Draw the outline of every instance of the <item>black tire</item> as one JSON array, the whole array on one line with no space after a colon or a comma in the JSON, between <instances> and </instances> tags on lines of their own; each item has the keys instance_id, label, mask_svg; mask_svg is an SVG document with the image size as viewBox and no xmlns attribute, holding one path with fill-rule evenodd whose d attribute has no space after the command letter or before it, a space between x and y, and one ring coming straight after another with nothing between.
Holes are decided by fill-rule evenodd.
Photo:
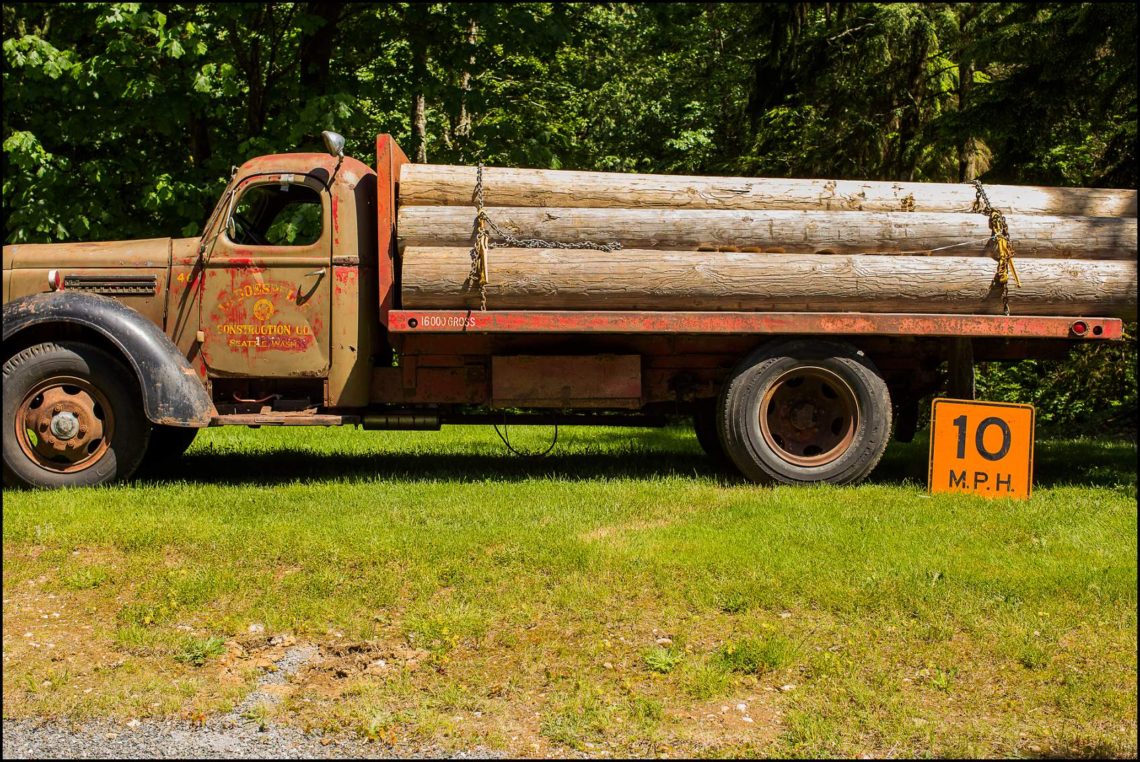
<instances>
[{"instance_id":1,"label":"black tire","mask_svg":"<svg viewBox=\"0 0 1140 762\"><path fill-rule=\"evenodd\" d=\"M891 403L887 385L871 361L863 353L846 343L812 340L795 340L764 346L748 356L733 370L718 400L718 421L725 450L742 475L756 483L808 484L812 483L853 484L865 478L879 462L891 435ZM761 420L762 405L766 410L763 424Z\"/></svg>"},{"instance_id":2,"label":"black tire","mask_svg":"<svg viewBox=\"0 0 1140 762\"><path fill-rule=\"evenodd\" d=\"M731 462L720 440L717 423L717 399L703 399L696 401L693 414L693 425L697 440L704 452L719 465L731 465Z\"/></svg>"},{"instance_id":3,"label":"black tire","mask_svg":"<svg viewBox=\"0 0 1140 762\"><path fill-rule=\"evenodd\" d=\"M159 469L172 463L182 456L191 445L200 429L193 428L155 425L152 429L147 449L139 468L140 473Z\"/></svg>"},{"instance_id":4,"label":"black tire","mask_svg":"<svg viewBox=\"0 0 1140 762\"><path fill-rule=\"evenodd\" d=\"M126 479L135 471L145 451L152 426L142 412L138 386L133 374L119 361L100 348L77 342L46 342L24 349L3 363L3 474L5 486L44 487L71 487L96 485Z\"/></svg>"}]
</instances>

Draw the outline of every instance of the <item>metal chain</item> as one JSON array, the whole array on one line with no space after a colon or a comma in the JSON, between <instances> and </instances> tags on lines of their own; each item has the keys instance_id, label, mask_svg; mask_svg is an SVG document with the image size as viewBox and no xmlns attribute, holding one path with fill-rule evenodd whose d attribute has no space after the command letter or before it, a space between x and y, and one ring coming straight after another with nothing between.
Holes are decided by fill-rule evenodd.
<instances>
[{"instance_id":1,"label":"metal chain","mask_svg":"<svg viewBox=\"0 0 1140 762\"><path fill-rule=\"evenodd\" d=\"M471 267L468 278L468 283L477 283L480 290L480 310L486 311L486 291L488 282L487 265L487 254L490 249L506 247L515 248L541 248L571 250L593 250L608 252L620 250L623 245L619 242L601 243L587 240L569 243L535 238L520 239L501 229L489 216L484 207L483 163L478 163L474 193L474 201L476 206L475 229L475 244L471 251ZM496 238L491 238L492 232Z\"/></svg>"},{"instance_id":2,"label":"metal chain","mask_svg":"<svg viewBox=\"0 0 1140 762\"><path fill-rule=\"evenodd\" d=\"M1021 284L1014 265L1014 252L1009 237L1008 225L1003 213L993 207L980 180L974 179L973 184L976 190L976 195L972 211L987 215L991 234L987 248L997 260L997 267L992 284L1001 288L1002 296L1003 313L1009 316L1009 279L1012 274L1015 285L1020 288ZM996 248L996 255L992 252Z\"/></svg>"}]
</instances>

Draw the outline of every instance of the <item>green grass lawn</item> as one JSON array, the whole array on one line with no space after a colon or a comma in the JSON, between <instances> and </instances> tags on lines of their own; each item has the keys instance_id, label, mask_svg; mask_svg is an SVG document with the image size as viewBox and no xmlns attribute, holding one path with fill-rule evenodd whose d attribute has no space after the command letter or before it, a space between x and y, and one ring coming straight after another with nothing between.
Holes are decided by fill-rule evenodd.
<instances>
[{"instance_id":1,"label":"green grass lawn","mask_svg":"<svg viewBox=\"0 0 1140 762\"><path fill-rule=\"evenodd\" d=\"M447 428L441 433L223 429L204 431L186 457L164 473L126 486L61 492L6 491L3 515L4 717L204 717L236 705L290 643L317 643L323 657L291 677L257 719L384 740L425 740L459 749L477 742L515 754L997 756L1136 755L1137 601L1136 446L1104 441L1039 441L1034 496L1028 503L925 493L926 445L893 446L870 481L855 488L761 488L718 473L687 430L563 429L555 454L539 460L510 457L489 428ZM548 429L511 429L517 446L539 449Z\"/></svg>"}]
</instances>

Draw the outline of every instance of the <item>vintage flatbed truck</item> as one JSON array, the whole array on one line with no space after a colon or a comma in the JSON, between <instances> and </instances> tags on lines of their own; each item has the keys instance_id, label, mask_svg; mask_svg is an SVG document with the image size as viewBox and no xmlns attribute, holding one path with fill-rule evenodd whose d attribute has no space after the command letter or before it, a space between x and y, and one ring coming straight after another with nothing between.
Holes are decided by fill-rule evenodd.
<instances>
[{"instance_id":1,"label":"vintage flatbed truck","mask_svg":"<svg viewBox=\"0 0 1140 762\"><path fill-rule=\"evenodd\" d=\"M401 303L397 216L401 167L408 161L389 135L377 136L375 169L343 154L343 137L326 133L327 154L284 154L254 158L238 168L199 238L3 247L3 463L5 484L45 487L89 485L129 478L142 463L181 454L205 426L354 425L367 429L438 429L442 424L530 423L656 425L677 414L691 415L702 447L759 483L855 483L872 471L892 435L905 439L914 433L919 398L945 388L956 396L972 396L973 360L1062 357L1073 343L1121 339L1122 320L1110 317L808 312L407 309Z\"/></svg>"}]
</instances>

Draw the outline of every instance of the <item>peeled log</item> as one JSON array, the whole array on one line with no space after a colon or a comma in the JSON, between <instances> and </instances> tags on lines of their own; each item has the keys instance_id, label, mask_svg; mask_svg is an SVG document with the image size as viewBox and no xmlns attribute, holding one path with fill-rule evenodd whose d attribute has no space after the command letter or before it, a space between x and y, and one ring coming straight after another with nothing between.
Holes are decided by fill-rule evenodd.
<instances>
[{"instance_id":1,"label":"peeled log","mask_svg":"<svg viewBox=\"0 0 1140 762\"><path fill-rule=\"evenodd\" d=\"M983 255L990 233L986 216L979 214L876 212L816 212L777 210L674 210L638 209L501 207L487 210L490 217L504 231L516 237L568 242L586 240L602 243L616 241L627 247L673 250L730 248L796 253L923 252L953 246L942 253L953 256ZM1016 255L1024 258L1137 259L1137 222L1135 218L1069 217L1034 215L1007 215L1007 220ZM475 207L401 206L397 225L401 243L407 246L469 246L474 242Z\"/></svg>"},{"instance_id":2,"label":"peeled log","mask_svg":"<svg viewBox=\"0 0 1140 762\"><path fill-rule=\"evenodd\" d=\"M484 168L485 205L513 207L571 207L701 209L779 209L840 211L971 212L976 190L969 184L684 176L503 168ZM1103 217L1137 217L1137 190L989 185L985 187L992 204L1006 214L1040 214ZM400 205L473 206L476 167L406 163L401 169L399 193Z\"/></svg>"},{"instance_id":3,"label":"peeled log","mask_svg":"<svg viewBox=\"0 0 1140 762\"><path fill-rule=\"evenodd\" d=\"M892 257L861 255L811 255L639 250L631 249L608 253L590 250L529 249L492 249L488 259L489 284L487 289L488 309L769 311L831 311L1001 314L1001 291L991 286L996 263L980 257ZM1014 315L1059 315L1120 317L1132 321L1136 315L1137 266L1135 262L1028 259L1016 262L1022 288L1010 284L1010 312ZM407 247L402 258L402 299L404 308L444 309L479 308L479 289L468 280L471 258L470 247Z\"/></svg>"}]
</instances>

